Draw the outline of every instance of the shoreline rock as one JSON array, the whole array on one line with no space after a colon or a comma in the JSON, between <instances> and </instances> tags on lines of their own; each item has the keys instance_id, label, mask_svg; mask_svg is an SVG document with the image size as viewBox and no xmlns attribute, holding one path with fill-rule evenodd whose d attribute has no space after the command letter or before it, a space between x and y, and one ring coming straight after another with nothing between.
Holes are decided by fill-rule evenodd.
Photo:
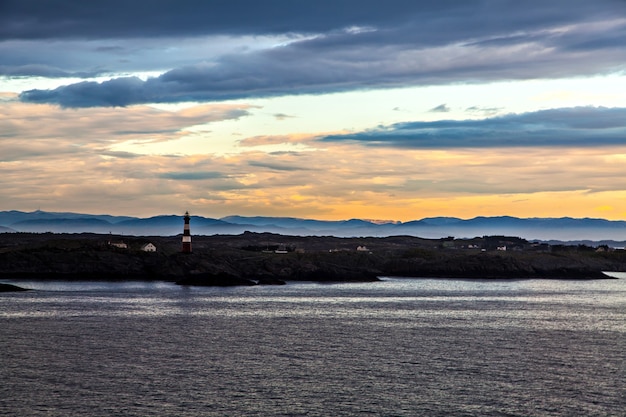
<instances>
[{"instance_id":1,"label":"shoreline rock","mask_svg":"<svg viewBox=\"0 0 626 417\"><path fill-rule=\"evenodd\" d=\"M276 285L286 285L286 281L273 277L262 277L264 278L259 278L257 281L257 285L267 285L271 286Z\"/></svg>"},{"instance_id":2,"label":"shoreline rock","mask_svg":"<svg viewBox=\"0 0 626 417\"><path fill-rule=\"evenodd\" d=\"M283 285L288 281L342 282L375 282L381 277L419 277L469 279L569 279L573 280L612 279L601 271L626 271L626 251L600 251L584 245L570 246L529 243L517 238L497 236L469 239L425 239L407 236L376 238L299 237L268 234L245 233L237 236L194 236L194 253L181 254L180 237L114 237L128 244L124 249L109 245L112 236L91 234L70 235L48 234L0 234L0 279L80 280L85 281L167 281L185 285L222 286ZM275 243L284 244L290 251L275 253L263 249ZM158 252L146 253L140 249L147 239L155 244ZM504 241L512 248L504 252L496 248ZM357 249L365 247L367 251Z\"/></svg>"},{"instance_id":3,"label":"shoreline rock","mask_svg":"<svg viewBox=\"0 0 626 417\"><path fill-rule=\"evenodd\" d=\"M14 292L31 291L30 289L24 288L11 284L4 283L0 283L0 292Z\"/></svg>"}]
</instances>

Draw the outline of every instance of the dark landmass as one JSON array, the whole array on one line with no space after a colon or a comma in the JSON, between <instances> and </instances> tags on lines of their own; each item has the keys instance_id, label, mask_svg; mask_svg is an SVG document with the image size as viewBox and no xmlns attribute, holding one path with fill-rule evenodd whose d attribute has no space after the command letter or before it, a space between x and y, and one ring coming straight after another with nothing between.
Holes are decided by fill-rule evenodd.
<instances>
[{"instance_id":1,"label":"dark landmass","mask_svg":"<svg viewBox=\"0 0 626 417\"><path fill-rule=\"evenodd\" d=\"M285 217L253 217L231 216L216 219L193 215L191 219L192 233L199 235L215 235L219 234L238 235L246 231L296 236L331 236L344 237L365 236L384 237L404 235L436 239L448 236L469 237L488 235L520 236L526 239L539 239L545 241L564 241L580 243L587 241L600 241L611 246L626 247L626 221L610 221L605 219L583 218L520 218L508 216L484 217L465 219L450 217L435 217L403 222L354 219L349 220L331 221ZM0 232L47 233L92 233L137 236L149 235L166 236L178 235L182 230L182 215L162 215L146 218L61 212L47 212L43 211L25 212L13 211L0 211Z\"/></svg>"},{"instance_id":2,"label":"dark landmass","mask_svg":"<svg viewBox=\"0 0 626 417\"><path fill-rule=\"evenodd\" d=\"M30 289L23 288L15 285L3 283L0 283L0 292L14 292L27 291Z\"/></svg>"},{"instance_id":3,"label":"dark landmass","mask_svg":"<svg viewBox=\"0 0 626 417\"><path fill-rule=\"evenodd\" d=\"M626 271L626 251L612 249L607 246L568 245L531 242L516 237L488 236L471 239L426 239L409 236L354 238L320 237L312 236L304 237L248 232L239 235L193 236L193 254L181 254L181 237L150 236L146 237L103 234L0 233L0 279L125 280L164 280L186 285L230 286L235 285L283 285L285 281L354 282L376 281L380 276L490 279L535 278L558 279L609 279L600 271ZM157 252L143 252L142 247L149 242L155 245Z\"/></svg>"}]
</instances>

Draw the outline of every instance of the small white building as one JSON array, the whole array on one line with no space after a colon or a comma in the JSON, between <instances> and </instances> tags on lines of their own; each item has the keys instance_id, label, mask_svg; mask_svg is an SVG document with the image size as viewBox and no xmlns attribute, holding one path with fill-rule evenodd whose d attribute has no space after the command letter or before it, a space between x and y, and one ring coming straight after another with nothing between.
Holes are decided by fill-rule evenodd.
<instances>
[{"instance_id":1,"label":"small white building","mask_svg":"<svg viewBox=\"0 0 626 417\"><path fill-rule=\"evenodd\" d=\"M126 243L122 242L110 242L109 240L108 244L111 246L113 246L122 249L127 249L128 247L128 245Z\"/></svg>"},{"instance_id":2,"label":"small white building","mask_svg":"<svg viewBox=\"0 0 626 417\"><path fill-rule=\"evenodd\" d=\"M358 246L356 249L357 251L362 252L370 252L370 250L365 246Z\"/></svg>"},{"instance_id":3,"label":"small white building","mask_svg":"<svg viewBox=\"0 0 626 417\"><path fill-rule=\"evenodd\" d=\"M157 250L156 246L155 245L151 243L146 243L148 244L144 244L141 248L142 251L147 252L156 252Z\"/></svg>"}]
</instances>

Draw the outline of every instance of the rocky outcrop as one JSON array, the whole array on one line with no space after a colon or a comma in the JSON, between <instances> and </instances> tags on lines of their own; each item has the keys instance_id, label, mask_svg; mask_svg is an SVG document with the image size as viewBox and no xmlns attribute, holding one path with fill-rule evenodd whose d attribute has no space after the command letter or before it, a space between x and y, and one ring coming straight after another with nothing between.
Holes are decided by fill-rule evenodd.
<instances>
[{"instance_id":1,"label":"rocky outcrop","mask_svg":"<svg viewBox=\"0 0 626 417\"><path fill-rule=\"evenodd\" d=\"M0 283L0 292L14 292L29 291L29 289L26 289L15 285L3 283Z\"/></svg>"},{"instance_id":2,"label":"rocky outcrop","mask_svg":"<svg viewBox=\"0 0 626 417\"><path fill-rule=\"evenodd\" d=\"M586 259L572 255L536 254L523 254L517 253L508 254L483 253L471 255L457 255L439 256L435 259L413 258L388 260L384 268L390 275L462 278L556 278L579 279L601 279L605 276L600 272L610 264L590 257ZM612 264L610 268L623 268L623 264L618 265Z\"/></svg>"},{"instance_id":3,"label":"rocky outcrop","mask_svg":"<svg viewBox=\"0 0 626 417\"><path fill-rule=\"evenodd\" d=\"M194 236L194 253L180 254L180 237L149 237L157 248L157 253L146 253L139 249L148 238L124 237L129 248L123 249L106 244L113 237L104 235L0 234L0 278L103 280L167 280L186 285L221 286L244 285L280 285L291 280L359 282L373 281L382 276L473 278L548 278L587 279L607 278L601 271L626 271L626 251L600 252L587 247L563 246L551 248L547 245L523 247L524 241L508 238L508 245L515 244L518 249L504 252L493 249L479 250L474 246L497 247L502 237L475 238L471 246L449 239L430 240L404 236L381 238L290 237L276 235L247 233L239 236ZM277 241L290 249L289 253L278 253L261 250ZM367 252L355 250L359 246L368 248Z\"/></svg>"},{"instance_id":4,"label":"rocky outcrop","mask_svg":"<svg viewBox=\"0 0 626 417\"><path fill-rule=\"evenodd\" d=\"M286 285L286 281L273 277L263 277L258 279L257 284L260 285Z\"/></svg>"}]
</instances>

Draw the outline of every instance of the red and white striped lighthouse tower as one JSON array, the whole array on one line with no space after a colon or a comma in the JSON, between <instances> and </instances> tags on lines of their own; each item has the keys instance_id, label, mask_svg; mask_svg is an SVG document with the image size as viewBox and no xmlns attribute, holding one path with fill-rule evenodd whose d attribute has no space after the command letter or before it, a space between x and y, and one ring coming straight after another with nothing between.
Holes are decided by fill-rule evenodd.
<instances>
[{"instance_id":1,"label":"red and white striped lighthouse tower","mask_svg":"<svg viewBox=\"0 0 626 417\"><path fill-rule=\"evenodd\" d=\"M190 221L190 217L188 211L185 213L184 220L184 229L182 239L182 252L185 253L192 253L191 239L189 223Z\"/></svg>"}]
</instances>

